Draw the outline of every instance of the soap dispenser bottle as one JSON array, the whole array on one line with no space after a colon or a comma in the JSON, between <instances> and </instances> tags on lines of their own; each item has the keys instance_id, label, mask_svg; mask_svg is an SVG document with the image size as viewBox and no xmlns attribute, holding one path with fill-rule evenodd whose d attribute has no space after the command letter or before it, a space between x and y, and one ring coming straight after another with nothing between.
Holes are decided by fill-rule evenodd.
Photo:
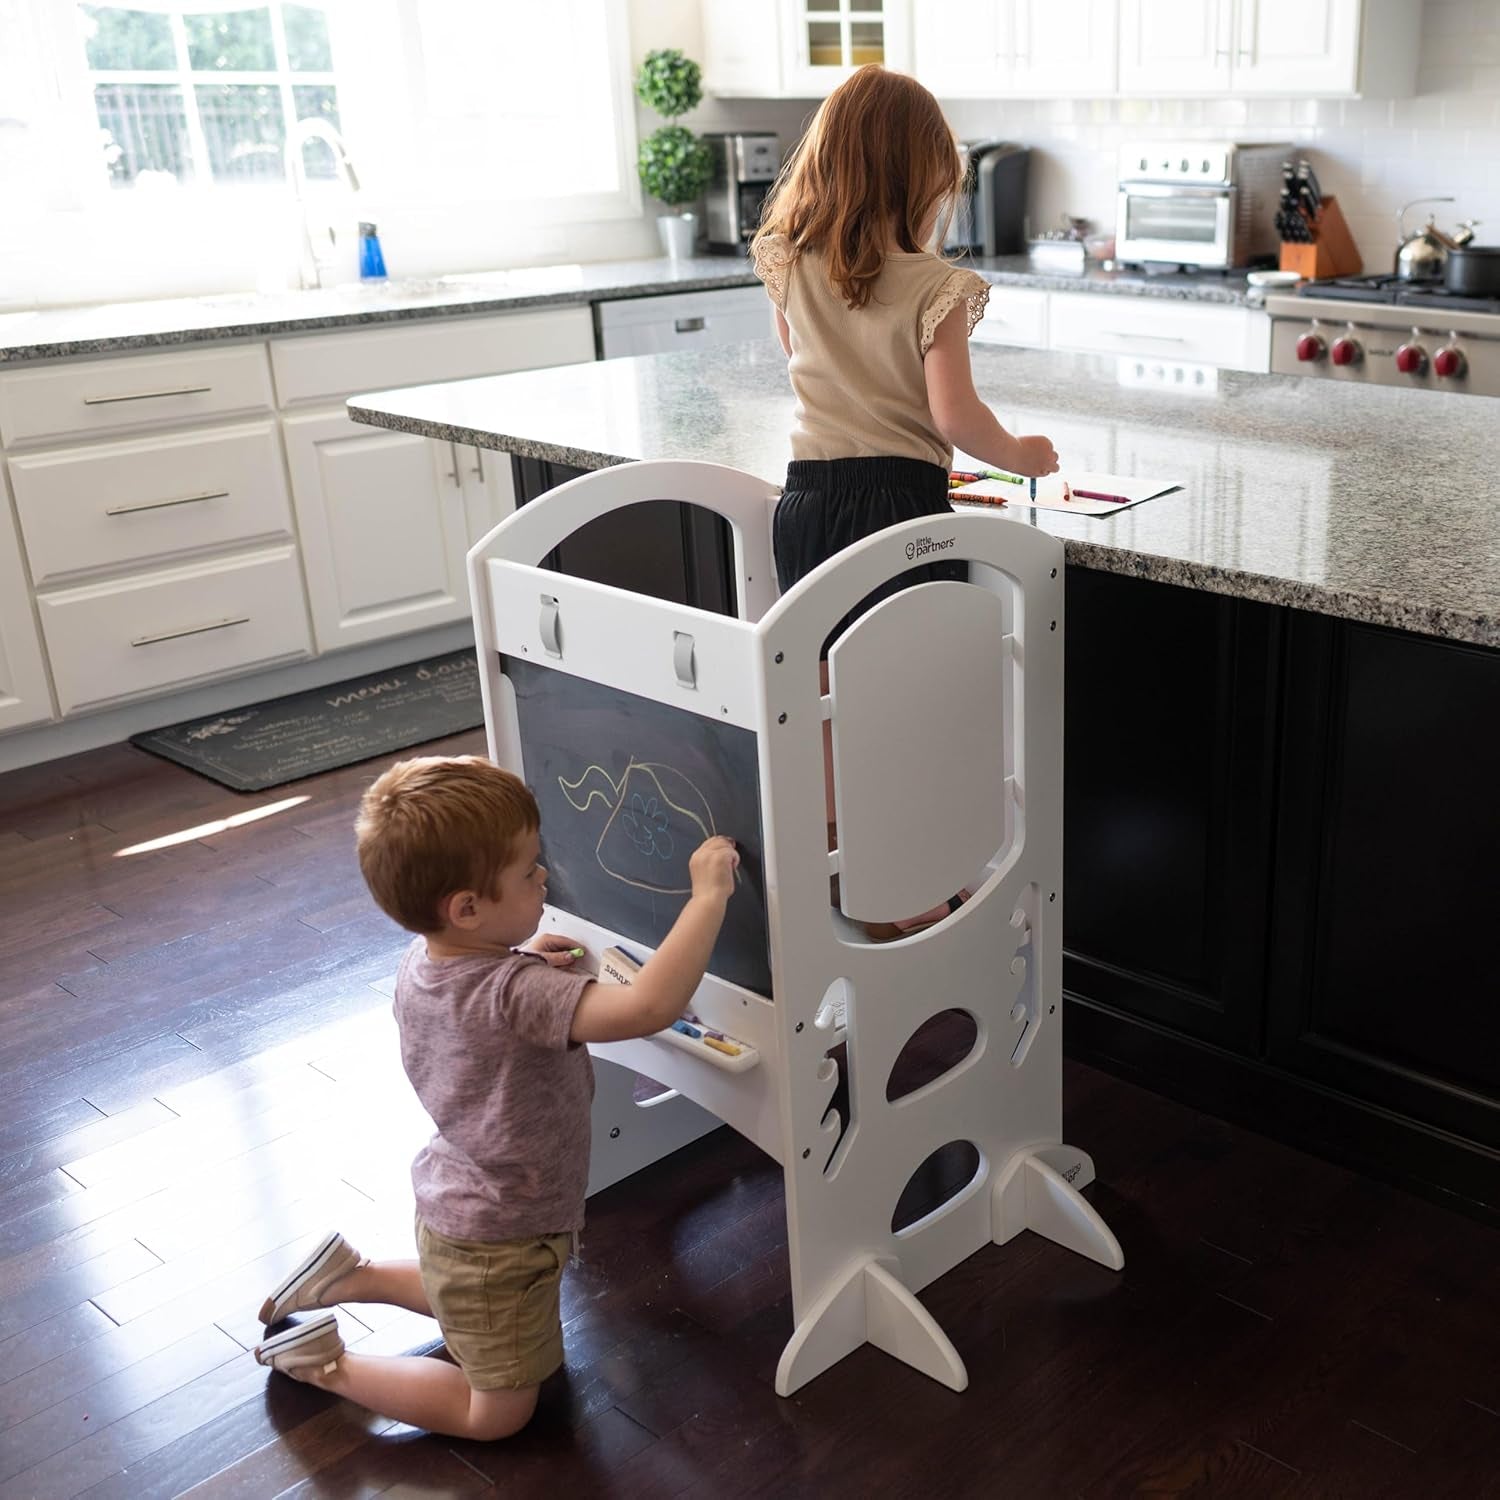
<instances>
[{"instance_id":1,"label":"soap dispenser bottle","mask_svg":"<svg viewBox=\"0 0 1500 1500\"><path fill-rule=\"evenodd\" d=\"M386 279L387 273L376 225L370 222L359 222L359 274L362 281Z\"/></svg>"}]
</instances>

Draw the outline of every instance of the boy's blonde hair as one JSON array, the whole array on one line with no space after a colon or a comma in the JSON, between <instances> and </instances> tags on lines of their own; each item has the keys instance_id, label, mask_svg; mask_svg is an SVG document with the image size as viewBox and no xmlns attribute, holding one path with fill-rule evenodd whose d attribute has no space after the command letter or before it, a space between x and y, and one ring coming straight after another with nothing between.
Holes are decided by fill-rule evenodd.
<instances>
[{"instance_id":1,"label":"boy's blonde hair","mask_svg":"<svg viewBox=\"0 0 1500 1500\"><path fill-rule=\"evenodd\" d=\"M816 250L823 255L831 285L853 310L867 305L892 237L899 251L921 251L920 235L935 213L945 232L965 174L954 134L934 96L914 79L873 64L860 68L826 98L768 198L756 239L773 233L787 237L794 254Z\"/></svg>"},{"instance_id":2,"label":"boy's blonde hair","mask_svg":"<svg viewBox=\"0 0 1500 1500\"><path fill-rule=\"evenodd\" d=\"M539 828L539 809L532 793L519 778L479 756L409 758L390 767L364 793L355 826L358 857L363 876L377 904L402 927L424 935L442 930L439 908L445 897L468 889L490 897L496 892L501 870L515 859L522 836Z\"/></svg>"}]
</instances>

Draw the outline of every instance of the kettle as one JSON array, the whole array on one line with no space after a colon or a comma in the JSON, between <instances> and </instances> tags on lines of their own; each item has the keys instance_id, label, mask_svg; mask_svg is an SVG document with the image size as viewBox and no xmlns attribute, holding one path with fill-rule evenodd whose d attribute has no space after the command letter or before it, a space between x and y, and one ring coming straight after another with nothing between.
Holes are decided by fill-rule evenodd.
<instances>
[{"instance_id":1,"label":"kettle","mask_svg":"<svg viewBox=\"0 0 1500 1500\"><path fill-rule=\"evenodd\" d=\"M1396 277L1401 280L1420 282L1437 282L1443 279L1448 252L1472 236L1472 231L1457 240L1436 227L1433 216L1429 215L1427 224L1416 234L1407 236L1404 217L1410 208L1424 203L1453 202L1451 195L1413 200L1404 205L1398 214L1398 248L1396 252L1394 267Z\"/></svg>"}]
</instances>

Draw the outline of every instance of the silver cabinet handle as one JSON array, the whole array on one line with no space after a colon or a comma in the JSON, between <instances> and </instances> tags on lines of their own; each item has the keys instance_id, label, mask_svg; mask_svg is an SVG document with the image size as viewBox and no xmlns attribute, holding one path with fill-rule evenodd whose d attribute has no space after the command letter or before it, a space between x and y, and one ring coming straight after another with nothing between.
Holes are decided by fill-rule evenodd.
<instances>
[{"instance_id":1,"label":"silver cabinet handle","mask_svg":"<svg viewBox=\"0 0 1500 1500\"><path fill-rule=\"evenodd\" d=\"M450 450L451 470L447 476L456 487L461 486L460 469L456 443L451 440L449 444Z\"/></svg>"},{"instance_id":2,"label":"silver cabinet handle","mask_svg":"<svg viewBox=\"0 0 1500 1500\"><path fill-rule=\"evenodd\" d=\"M249 617L233 617L201 625L135 638L130 643L132 647L139 647L203 633L215 631L241 624L249 623Z\"/></svg>"},{"instance_id":3,"label":"silver cabinet handle","mask_svg":"<svg viewBox=\"0 0 1500 1500\"><path fill-rule=\"evenodd\" d=\"M684 317L676 319L674 323L675 332L686 333L701 331L706 327L706 319L701 316L696 317Z\"/></svg>"},{"instance_id":4,"label":"silver cabinet handle","mask_svg":"<svg viewBox=\"0 0 1500 1500\"><path fill-rule=\"evenodd\" d=\"M1124 332L1109 330L1104 330L1107 336L1123 339L1182 344L1189 342L1184 337L1178 336L1155 335L1136 332Z\"/></svg>"},{"instance_id":5,"label":"silver cabinet handle","mask_svg":"<svg viewBox=\"0 0 1500 1500\"><path fill-rule=\"evenodd\" d=\"M204 492L162 500L138 502L106 508L105 514L109 516L118 516L200 502L221 498L228 498L230 492L226 490Z\"/></svg>"},{"instance_id":6,"label":"silver cabinet handle","mask_svg":"<svg viewBox=\"0 0 1500 1500\"><path fill-rule=\"evenodd\" d=\"M478 480L483 483L485 478L482 454L482 450L476 446L474 450L475 456L475 461L474 472Z\"/></svg>"},{"instance_id":7,"label":"silver cabinet handle","mask_svg":"<svg viewBox=\"0 0 1500 1500\"><path fill-rule=\"evenodd\" d=\"M212 390L212 386L200 386L92 397L84 398L82 404L89 406L158 398L183 396L206 393Z\"/></svg>"}]
</instances>

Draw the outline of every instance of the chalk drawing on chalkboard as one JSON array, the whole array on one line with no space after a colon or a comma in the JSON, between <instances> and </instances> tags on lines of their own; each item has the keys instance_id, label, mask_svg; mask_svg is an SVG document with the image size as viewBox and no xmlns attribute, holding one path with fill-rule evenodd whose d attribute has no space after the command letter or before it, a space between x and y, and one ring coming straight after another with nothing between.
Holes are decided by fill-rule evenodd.
<instances>
[{"instance_id":1,"label":"chalk drawing on chalkboard","mask_svg":"<svg viewBox=\"0 0 1500 1500\"><path fill-rule=\"evenodd\" d=\"M688 862L697 845L715 833L712 811L702 793L687 777L669 765L630 760L618 781L601 766L591 764L575 782L559 775L558 782L570 806L580 813L589 813L598 802L608 815L598 840L595 853L601 870L615 879L638 888L669 894L687 894L692 890Z\"/></svg>"}]
</instances>

